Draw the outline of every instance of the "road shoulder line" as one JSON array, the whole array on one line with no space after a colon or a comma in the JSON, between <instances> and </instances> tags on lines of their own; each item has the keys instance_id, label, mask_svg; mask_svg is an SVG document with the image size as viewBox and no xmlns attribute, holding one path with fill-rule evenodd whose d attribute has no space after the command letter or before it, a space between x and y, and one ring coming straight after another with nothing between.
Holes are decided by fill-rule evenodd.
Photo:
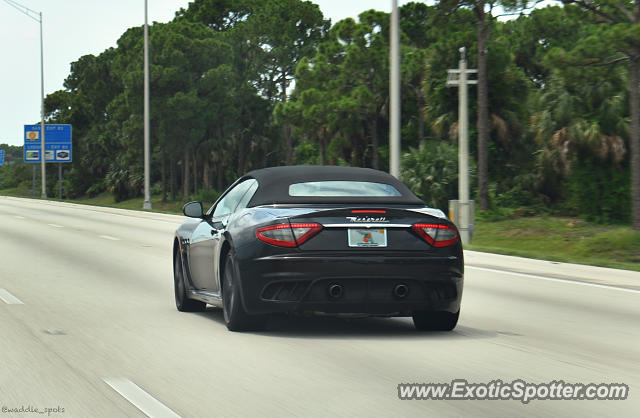
<instances>
[{"instance_id":1,"label":"road shoulder line","mask_svg":"<svg viewBox=\"0 0 640 418\"><path fill-rule=\"evenodd\" d=\"M565 283L578 285L587 286L632 293L640 294L640 288L633 288L620 286L596 283L577 279L546 276L544 275L535 274L509 270L470 264L466 264L465 268L473 269L492 272L498 272L504 274L508 274L521 277L533 278L543 280Z\"/></svg>"}]
</instances>

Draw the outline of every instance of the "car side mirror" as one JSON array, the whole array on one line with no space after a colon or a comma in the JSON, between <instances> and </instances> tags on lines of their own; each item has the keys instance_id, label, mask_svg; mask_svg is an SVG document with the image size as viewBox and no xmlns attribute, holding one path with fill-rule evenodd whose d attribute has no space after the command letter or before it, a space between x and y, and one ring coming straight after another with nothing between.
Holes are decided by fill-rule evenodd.
<instances>
[{"instance_id":1,"label":"car side mirror","mask_svg":"<svg viewBox=\"0 0 640 418\"><path fill-rule=\"evenodd\" d=\"M183 214L188 217L195 218L202 218L204 213L202 203L197 201L187 202L183 207Z\"/></svg>"}]
</instances>

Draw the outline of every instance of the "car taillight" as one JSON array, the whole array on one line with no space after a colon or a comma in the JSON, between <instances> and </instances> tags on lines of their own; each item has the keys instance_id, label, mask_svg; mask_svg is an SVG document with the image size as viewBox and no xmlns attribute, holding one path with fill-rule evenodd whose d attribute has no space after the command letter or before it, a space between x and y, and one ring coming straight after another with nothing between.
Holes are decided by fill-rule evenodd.
<instances>
[{"instance_id":1,"label":"car taillight","mask_svg":"<svg viewBox=\"0 0 640 418\"><path fill-rule=\"evenodd\" d=\"M256 232L257 238L266 243L283 247L295 247L305 242L322 230L322 226L317 223L294 223L290 224L281 224L260 228Z\"/></svg>"},{"instance_id":2,"label":"car taillight","mask_svg":"<svg viewBox=\"0 0 640 418\"><path fill-rule=\"evenodd\" d=\"M452 226L441 224L424 224L421 223L412 225L412 229L426 241L431 245L435 247L445 247L454 244L458 239L458 235L456 229Z\"/></svg>"}]
</instances>

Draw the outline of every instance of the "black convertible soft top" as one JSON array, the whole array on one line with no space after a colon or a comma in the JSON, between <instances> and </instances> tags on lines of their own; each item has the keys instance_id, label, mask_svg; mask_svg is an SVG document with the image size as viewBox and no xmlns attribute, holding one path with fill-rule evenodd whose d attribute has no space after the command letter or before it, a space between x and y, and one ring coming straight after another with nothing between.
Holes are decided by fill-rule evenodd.
<instances>
[{"instance_id":1,"label":"black convertible soft top","mask_svg":"<svg viewBox=\"0 0 640 418\"><path fill-rule=\"evenodd\" d=\"M333 166L282 166L253 170L241 178L255 178L259 184L258 189L248 204L249 208L262 205L300 203L370 203L424 205L424 202L417 197L401 182L391 175L381 171L365 168ZM289 188L290 184L320 181L350 181L369 182L387 184L395 187L402 196L374 197L352 197L338 196L334 197L318 196L289 196Z\"/></svg>"}]
</instances>

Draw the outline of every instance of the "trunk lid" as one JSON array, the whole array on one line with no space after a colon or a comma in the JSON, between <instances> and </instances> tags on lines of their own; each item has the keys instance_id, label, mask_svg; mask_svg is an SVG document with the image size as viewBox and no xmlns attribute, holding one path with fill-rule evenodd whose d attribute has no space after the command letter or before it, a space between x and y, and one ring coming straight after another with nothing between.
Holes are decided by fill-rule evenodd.
<instances>
[{"instance_id":1,"label":"trunk lid","mask_svg":"<svg viewBox=\"0 0 640 418\"><path fill-rule=\"evenodd\" d=\"M318 223L324 228L309 240L298 246L303 251L344 251L353 253L406 251L429 252L435 248L422 238L411 228L415 224L441 224L452 225L441 211L428 208L398 208L360 207L333 208L298 214L289 217L290 224Z\"/></svg>"}]
</instances>

